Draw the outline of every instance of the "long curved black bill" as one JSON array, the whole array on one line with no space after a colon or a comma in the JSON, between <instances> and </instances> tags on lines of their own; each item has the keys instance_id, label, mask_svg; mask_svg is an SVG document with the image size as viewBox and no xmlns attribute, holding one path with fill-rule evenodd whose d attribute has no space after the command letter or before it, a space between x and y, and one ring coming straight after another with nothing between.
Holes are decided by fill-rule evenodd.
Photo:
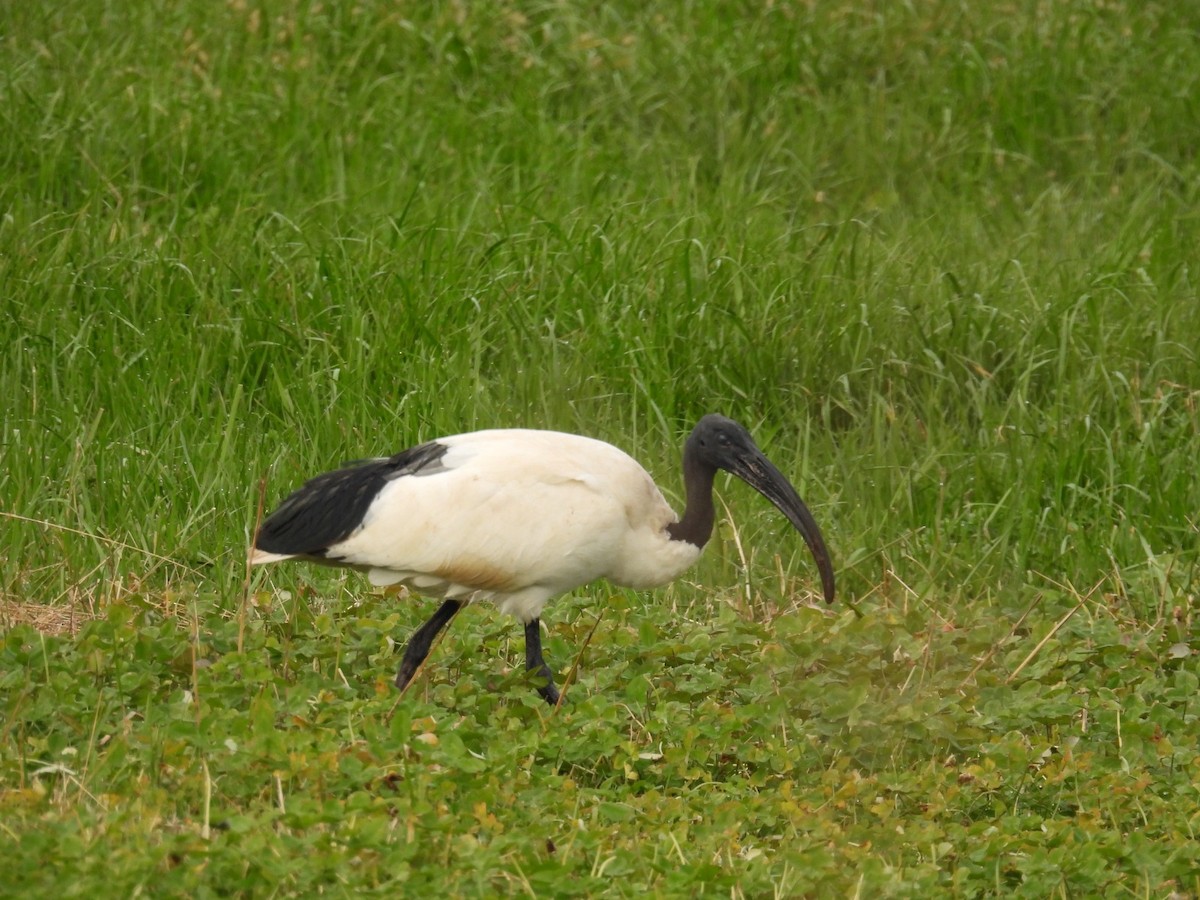
<instances>
[{"instance_id":1,"label":"long curved black bill","mask_svg":"<svg viewBox=\"0 0 1200 900\"><path fill-rule=\"evenodd\" d=\"M835 591L834 574L829 554L820 530L808 509L791 483L762 453L757 451L752 455L741 457L729 470L753 487L769 500L783 513L802 536L811 552L821 577L825 602L833 602Z\"/></svg>"}]
</instances>

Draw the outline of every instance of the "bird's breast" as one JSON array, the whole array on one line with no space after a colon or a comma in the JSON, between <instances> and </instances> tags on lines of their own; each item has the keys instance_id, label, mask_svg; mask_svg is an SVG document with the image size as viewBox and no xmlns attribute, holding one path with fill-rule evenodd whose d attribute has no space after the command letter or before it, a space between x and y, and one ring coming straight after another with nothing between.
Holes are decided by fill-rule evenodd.
<instances>
[{"instance_id":1,"label":"bird's breast","mask_svg":"<svg viewBox=\"0 0 1200 900\"><path fill-rule=\"evenodd\" d=\"M616 584L640 590L658 586L673 580L693 565L701 555L701 548L688 542L672 540L666 531L665 524L659 529L646 529L639 533L630 533L625 539L625 548L607 577Z\"/></svg>"}]
</instances>

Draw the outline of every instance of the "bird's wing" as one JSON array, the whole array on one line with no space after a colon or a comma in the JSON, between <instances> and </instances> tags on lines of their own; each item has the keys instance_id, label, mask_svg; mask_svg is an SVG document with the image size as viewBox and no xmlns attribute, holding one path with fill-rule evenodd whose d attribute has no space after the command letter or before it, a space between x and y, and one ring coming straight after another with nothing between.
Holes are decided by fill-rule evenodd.
<instances>
[{"instance_id":1,"label":"bird's wing","mask_svg":"<svg viewBox=\"0 0 1200 900\"><path fill-rule=\"evenodd\" d=\"M362 523L372 504L388 483L400 478L425 476L442 471L441 460L448 448L436 442L430 442L404 451L389 458L363 461L313 478L289 496L262 524L256 537L255 548L260 557L284 558L295 556L322 558L329 548L350 536Z\"/></svg>"},{"instance_id":2,"label":"bird's wing","mask_svg":"<svg viewBox=\"0 0 1200 900\"><path fill-rule=\"evenodd\" d=\"M605 560L614 550L615 532L624 514L621 503L604 492L594 473L611 459L601 450L546 432L483 432L445 440L448 448L439 473L428 478L397 478L385 485L365 515L361 529L330 551L352 564L409 573L503 594L539 584L556 593L603 575Z\"/></svg>"},{"instance_id":3,"label":"bird's wing","mask_svg":"<svg viewBox=\"0 0 1200 900\"><path fill-rule=\"evenodd\" d=\"M607 574L629 531L630 501L625 485L634 484L637 497L650 479L636 462L611 445L572 435L532 431L485 431L441 439L385 461L319 476L297 491L264 524L257 546L261 551L299 555L370 570L375 582L402 581L428 593L453 593L460 588L505 595L536 587L553 595Z\"/></svg>"}]
</instances>

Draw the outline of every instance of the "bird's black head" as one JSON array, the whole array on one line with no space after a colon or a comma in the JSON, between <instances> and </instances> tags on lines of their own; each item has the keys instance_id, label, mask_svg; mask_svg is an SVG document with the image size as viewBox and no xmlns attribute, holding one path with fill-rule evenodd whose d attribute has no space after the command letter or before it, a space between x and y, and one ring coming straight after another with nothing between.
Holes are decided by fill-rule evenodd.
<instances>
[{"instance_id":1,"label":"bird's black head","mask_svg":"<svg viewBox=\"0 0 1200 900\"><path fill-rule=\"evenodd\" d=\"M761 454L748 431L736 421L717 414L709 414L700 419L687 440L686 448L699 459L715 467L744 477L736 468L739 462Z\"/></svg>"},{"instance_id":2,"label":"bird's black head","mask_svg":"<svg viewBox=\"0 0 1200 900\"><path fill-rule=\"evenodd\" d=\"M748 483L780 509L802 536L810 549L821 575L825 599L831 602L834 596L834 577L829 555L819 528L793 486L759 449L746 429L738 423L721 415L711 414L703 417L694 428L685 445L685 456L704 466L727 471Z\"/></svg>"}]
</instances>

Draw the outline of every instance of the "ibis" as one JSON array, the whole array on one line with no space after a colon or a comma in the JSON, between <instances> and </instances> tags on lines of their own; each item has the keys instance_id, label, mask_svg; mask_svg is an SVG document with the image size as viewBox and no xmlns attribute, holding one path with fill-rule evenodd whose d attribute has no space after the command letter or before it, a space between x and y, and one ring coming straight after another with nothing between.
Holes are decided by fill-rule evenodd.
<instances>
[{"instance_id":1,"label":"ibis","mask_svg":"<svg viewBox=\"0 0 1200 900\"><path fill-rule=\"evenodd\" d=\"M485 430L437 439L384 458L369 459L314 477L289 496L263 521L254 541L252 565L296 559L363 570L375 586L402 584L416 594L442 599L437 611L410 637L395 682L403 691L426 658L435 637L467 602L486 599L524 624L526 666L541 686L537 690L548 703L558 704L559 694L541 648L540 616L548 600L601 577L626 588L645 589L671 581L698 560L714 526L713 484L717 470L727 471L748 483L774 504L802 536L815 559L826 601L834 598L834 574L827 548L815 520L791 483L761 452L743 425L720 415L705 415L690 434L683 449L684 513L677 517L643 466L614 445L579 435L539 430Z\"/></svg>"}]
</instances>

